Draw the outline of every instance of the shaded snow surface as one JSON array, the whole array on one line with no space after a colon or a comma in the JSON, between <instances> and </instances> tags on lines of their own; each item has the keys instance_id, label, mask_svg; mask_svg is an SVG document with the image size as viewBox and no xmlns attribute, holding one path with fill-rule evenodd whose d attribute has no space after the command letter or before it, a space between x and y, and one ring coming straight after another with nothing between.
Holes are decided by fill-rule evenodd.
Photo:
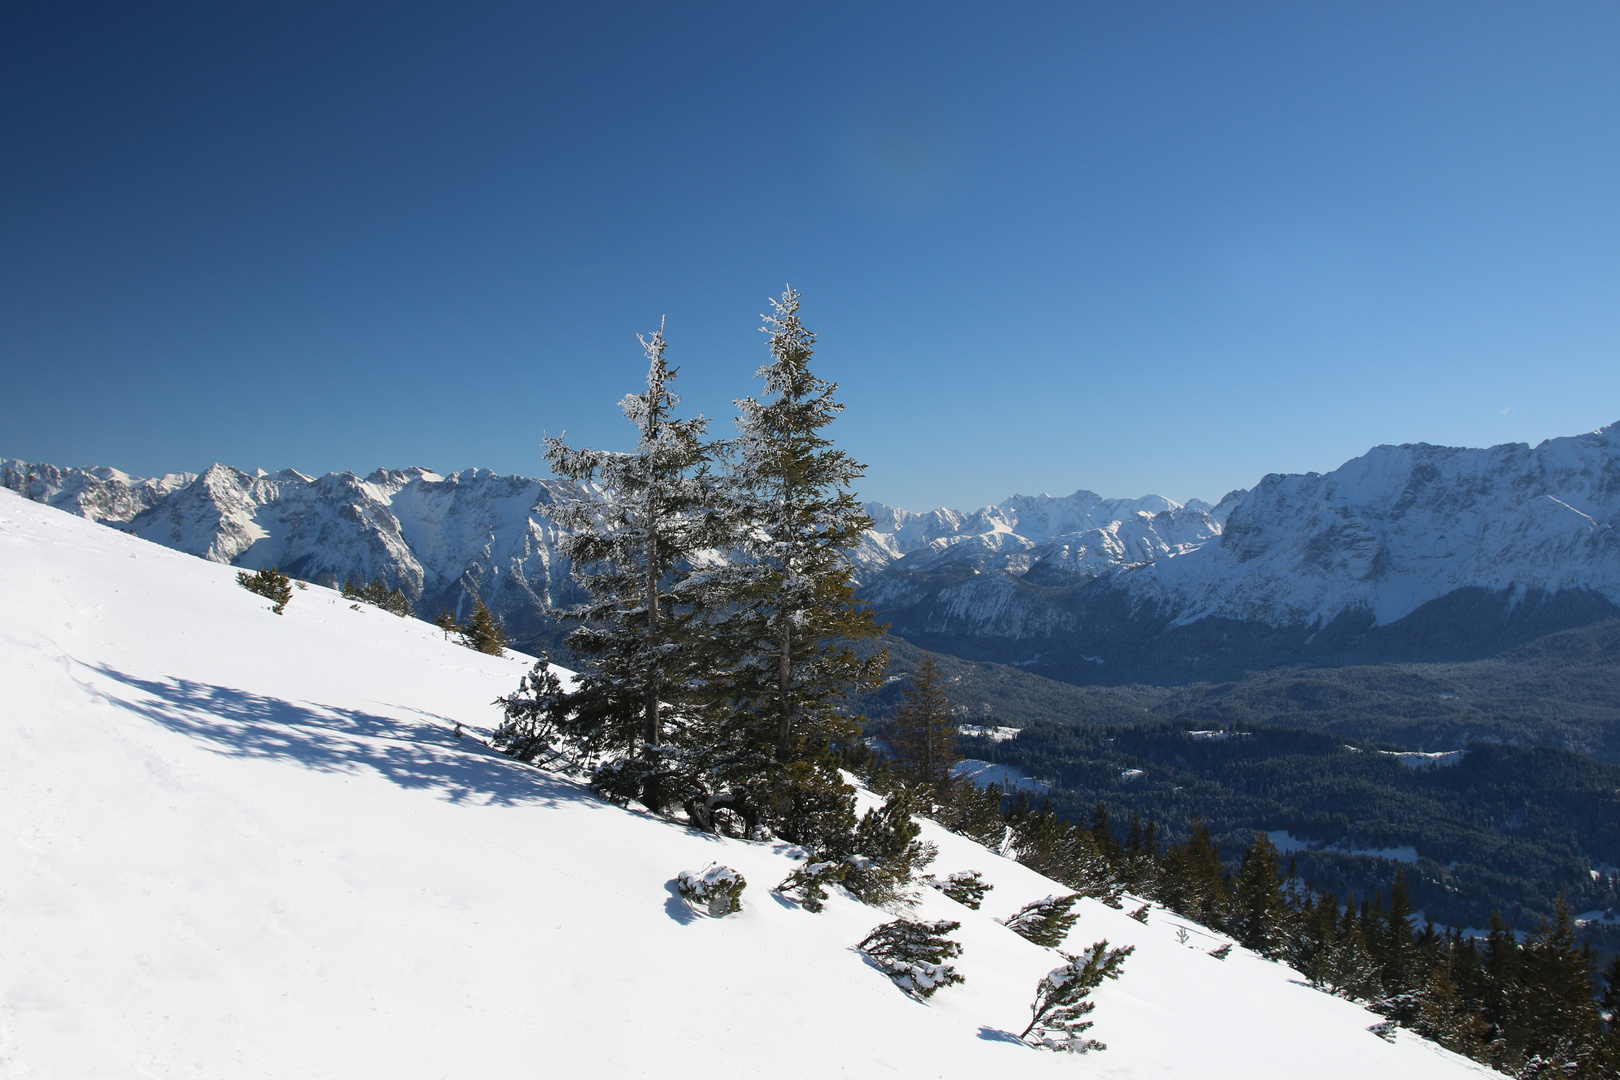
<instances>
[{"instance_id":1,"label":"shaded snow surface","mask_svg":"<svg viewBox=\"0 0 1620 1080\"><path fill-rule=\"evenodd\" d=\"M596 800L574 783L502 758L451 729L460 720L475 736L495 719L491 699L513 688L526 661L485 657L446 643L432 626L350 606L319 587L296 593L283 618L235 584L233 572L0 491L0 957L0 1077L290 1078L743 1077L1462 1077L1484 1071L1406 1034L1390 1046L1366 1030L1376 1016L1300 984L1291 971L1237 950L1224 964L1205 954L1221 940L1196 926L1186 946L1174 939L1181 920L1155 909L1148 926L1087 900L1070 949L1101 939L1138 946L1121 979L1100 989L1093 1031L1110 1049L1076 1058L1017 1045L1036 980L1060 962L993 921L1061 887L932 826L936 874L978 868L996 887L978 913L925 889L918 917L961 919L965 982L923 1005L906 997L848 947L891 916L838 895L819 916L768 893L792 866L785 846L718 840ZM671 894L676 874L731 865L750 881L740 915L711 920Z\"/></svg>"}]
</instances>

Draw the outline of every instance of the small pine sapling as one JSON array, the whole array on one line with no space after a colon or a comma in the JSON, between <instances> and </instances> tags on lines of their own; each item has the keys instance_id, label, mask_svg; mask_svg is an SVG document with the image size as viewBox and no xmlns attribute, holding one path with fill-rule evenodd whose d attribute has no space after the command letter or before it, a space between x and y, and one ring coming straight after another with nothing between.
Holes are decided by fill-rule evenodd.
<instances>
[{"instance_id":1,"label":"small pine sapling","mask_svg":"<svg viewBox=\"0 0 1620 1080\"><path fill-rule=\"evenodd\" d=\"M925 884L941 892L951 899L973 910L979 909L985 894L994 887L984 880L981 873L977 871L957 871L943 880L931 876L922 880Z\"/></svg>"},{"instance_id":2,"label":"small pine sapling","mask_svg":"<svg viewBox=\"0 0 1620 1080\"><path fill-rule=\"evenodd\" d=\"M677 893L693 905L705 905L709 914L714 917L722 917L741 910L740 896L747 885L744 877L732 868L715 865L702 872L682 871L676 881Z\"/></svg>"},{"instance_id":3,"label":"small pine sapling","mask_svg":"<svg viewBox=\"0 0 1620 1080\"><path fill-rule=\"evenodd\" d=\"M481 599L475 598L473 618L469 625L456 628L462 639L462 643L471 649L494 656L504 656L509 637L505 629Z\"/></svg>"},{"instance_id":4,"label":"small pine sapling","mask_svg":"<svg viewBox=\"0 0 1620 1080\"><path fill-rule=\"evenodd\" d=\"M1185 927L1177 928L1176 937L1179 944L1186 945L1189 939L1189 933Z\"/></svg>"},{"instance_id":5,"label":"small pine sapling","mask_svg":"<svg viewBox=\"0 0 1620 1080\"><path fill-rule=\"evenodd\" d=\"M1208 951L1208 954L1218 960L1223 961L1230 955L1232 948L1232 944L1228 943L1222 945L1216 949Z\"/></svg>"},{"instance_id":6,"label":"small pine sapling","mask_svg":"<svg viewBox=\"0 0 1620 1080\"><path fill-rule=\"evenodd\" d=\"M443 633L446 641L450 633L458 629L454 614L446 607L436 616L434 623Z\"/></svg>"},{"instance_id":7,"label":"small pine sapling","mask_svg":"<svg viewBox=\"0 0 1620 1080\"><path fill-rule=\"evenodd\" d=\"M1367 1030L1387 1042L1393 1043L1396 1041L1398 1025L1394 1020L1387 1020L1370 1026Z\"/></svg>"},{"instance_id":8,"label":"small pine sapling","mask_svg":"<svg viewBox=\"0 0 1620 1080\"><path fill-rule=\"evenodd\" d=\"M549 658L544 656L536 662L532 671L521 678L518 690L513 694L498 698L493 703L502 706L504 720L491 735L490 745L505 754L531 764L542 757L551 758L559 753L557 743L560 735L558 717L566 715L566 696L559 678L550 666Z\"/></svg>"},{"instance_id":9,"label":"small pine sapling","mask_svg":"<svg viewBox=\"0 0 1620 1080\"><path fill-rule=\"evenodd\" d=\"M906 994L924 1000L942 987L966 981L947 961L961 954L962 946L944 936L960 928L960 922L943 920L925 922L902 919L878 926L856 946Z\"/></svg>"},{"instance_id":10,"label":"small pine sapling","mask_svg":"<svg viewBox=\"0 0 1620 1080\"><path fill-rule=\"evenodd\" d=\"M277 614L282 614L286 605L292 597L291 581L288 575L280 573L278 568L259 569L255 574L240 571L236 577L239 585L251 592L272 600L272 611Z\"/></svg>"},{"instance_id":11,"label":"small pine sapling","mask_svg":"<svg viewBox=\"0 0 1620 1080\"><path fill-rule=\"evenodd\" d=\"M1129 913L1129 917L1141 923L1146 924L1149 918L1150 904L1143 904L1141 907Z\"/></svg>"},{"instance_id":12,"label":"small pine sapling","mask_svg":"<svg viewBox=\"0 0 1620 1080\"><path fill-rule=\"evenodd\" d=\"M827 886L842 883L849 868L849 863L841 861L807 862L797 868L774 891L783 895L797 894L800 903L807 911L818 912L823 910L828 897Z\"/></svg>"},{"instance_id":13,"label":"small pine sapling","mask_svg":"<svg viewBox=\"0 0 1620 1080\"><path fill-rule=\"evenodd\" d=\"M1095 1022L1084 1019L1095 1007L1088 994L1106 979L1118 979L1124 961L1134 950L1134 945L1110 950L1105 939L1095 943L1081 956L1064 955L1067 963L1044 976L1038 985L1032 1008L1032 1020L1019 1037L1034 1045L1054 1050L1078 1053L1106 1049L1106 1045L1083 1035Z\"/></svg>"},{"instance_id":14,"label":"small pine sapling","mask_svg":"<svg viewBox=\"0 0 1620 1080\"><path fill-rule=\"evenodd\" d=\"M1080 897L1079 893L1063 896L1050 896L1026 905L1003 922L1011 930L1037 945L1048 948L1056 948L1062 944L1080 916L1071 910Z\"/></svg>"}]
</instances>

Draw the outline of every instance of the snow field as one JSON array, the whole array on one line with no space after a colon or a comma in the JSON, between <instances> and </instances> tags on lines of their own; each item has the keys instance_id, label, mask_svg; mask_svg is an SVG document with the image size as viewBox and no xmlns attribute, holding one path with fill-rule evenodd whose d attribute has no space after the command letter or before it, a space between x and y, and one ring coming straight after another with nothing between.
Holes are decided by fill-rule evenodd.
<instances>
[{"instance_id":1,"label":"snow field","mask_svg":"<svg viewBox=\"0 0 1620 1080\"><path fill-rule=\"evenodd\" d=\"M283 617L235 584L234 572L0 492L0 1078L233 1078L782 1077L1462 1077L1487 1070L1404 1034L1391 1046L1365 1030L1379 1018L1305 986L1291 971L1236 949L1224 963L1206 955L1220 939L1158 910L1145 926L1089 900L1069 944L1136 945L1120 980L1097 990L1094 1035L1110 1049L1076 1058L1017 1045L1037 979L1060 962L993 921L1062 887L931 824L924 835L941 848L932 873L979 869L995 887L977 913L927 889L915 917L961 919L963 985L946 988L925 1005L908 999L848 947L892 915L836 895L818 916L768 892L792 869L791 847L723 840L598 801L574 782L501 758L475 739L498 716L491 699L514 688L528 658L489 658L445 642L432 625L350 606L327 589L296 591ZM736 868L749 880L741 914L713 920L674 896L673 878L716 862Z\"/></svg>"}]
</instances>

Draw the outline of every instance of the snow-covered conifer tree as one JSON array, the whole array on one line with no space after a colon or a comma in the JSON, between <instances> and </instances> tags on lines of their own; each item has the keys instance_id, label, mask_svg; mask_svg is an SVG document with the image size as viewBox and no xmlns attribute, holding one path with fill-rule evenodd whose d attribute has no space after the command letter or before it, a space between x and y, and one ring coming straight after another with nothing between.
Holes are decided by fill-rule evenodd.
<instances>
[{"instance_id":1,"label":"snow-covered conifer tree","mask_svg":"<svg viewBox=\"0 0 1620 1080\"><path fill-rule=\"evenodd\" d=\"M1071 910L1080 897L1077 893L1064 896L1049 896L1026 905L1003 922L1007 927L1033 943L1044 947L1055 948L1061 945L1080 916Z\"/></svg>"},{"instance_id":2,"label":"snow-covered conifer tree","mask_svg":"<svg viewBox=\"0 0 1620 1080\"><path fill-rule=\"evenodd\" d=\"M1105 1050L1106 1045L1083 1035L1095 1022L1084 1019L1095 1007L1096 1002L1088 1000L1090 991L1100 985L1104 979L1118 979L1125 959L1134 951L1134 945L1110 950L1106 939L1095 943L1081 956L1064 955L1067 963L1044 976L1038 985L1032 1008L1032 1020L1019 1037L1049 1049L1082 1053L1092 1050Z\"/></svg>"},{"instance_id":3,"label":"snow-covered conifer tree","mask_svg":"<svg viewBox=\"0 0 1620 1080\"><path fill-rule=\"evenodd\" d=\"M740 557L728 576L730 609L724 628L764 712L762 719L778 760L791 761L832 738L849 737L849 723L834 706L851 691L873 688L880 682L887 656L858 659L850 643L880 635L868 606L855 600L847 554L872 522L860 509L850 485L865 471L823 433L844 407L833 398L838 386L815 377L809 365L816 337L799 320L799 294L789 288L765 318L772 361L758 371L770 400L741 399L728 479L732 513L739 522Z\"/></svg>"},{"instance_id":4,"label":"snow-covered conifer tree","mask_svg":"<svg viewBox=\"0 0 1620 1080\"><path fill-rule=\"evenodd\" d=\"M687 697L692 678L690 607L681 593L694 554L721 540L708 472L712 448L705 442L706 418L678 419L672 414L680 398L669 388L679 371L666 363L663 326L649 338L641 338L649 363L646 391L625 397L620 406L639 434L634 452L573 449L559 437L546 439L546 460L556 474L583 484L600 484L601 498L554 503L548 513L568 533L560 545L590 600L566 615L581 623L568 635L567 644L583 666L568 702L574 735L588 750L614 755L598 776L599 787L612 797L636 799L661 812L674 794L668 781L679 753L667 746L670 715Z\"/></svg>"},{"instance_id":5,"label":"snow-covered conifer tree","mask_svg":"<svg viewBox=\"0 0 1620 1080\"><path fill-rule=\"evenodd\" d=\"M926 922L901 919L879 926L855 947L864 953L905 992L917 998L927 998L942 987L966 981L947 961L961 954L961 945L943 936L961 927L959 922L944 920Z\"/></svg>"},{"instance_id":6,"label":"snow-covered conifer tree","mask_svg":"<svg viewBox=\"0 0 1620 1080\"><path fill-rule=\"evenodd\" d=\"M954 872L943 879L932 877L924 879L924 883L970 909L977 910L981 905L985 894L994 887L983 879L981 872L975 870Z\"/></svg>"}]
</instances>

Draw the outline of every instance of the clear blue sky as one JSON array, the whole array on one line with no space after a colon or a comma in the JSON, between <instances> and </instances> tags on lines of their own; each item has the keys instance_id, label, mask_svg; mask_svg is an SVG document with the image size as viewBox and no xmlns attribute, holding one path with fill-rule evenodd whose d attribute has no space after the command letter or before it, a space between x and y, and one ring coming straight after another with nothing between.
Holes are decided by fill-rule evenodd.
<instances>
[{"instance_id":1,"label":"clear blue sky","mask_svg":"<svg viewBox=\"0 0 1620 1080\"><path fill-rule=\"evenodd\" d=\"M1215 498L1270 471L1325 470L1379 442L1502 443L1577 433L1620 419L1620 5L1551 3L671 4L17 3L0 16L0 455L153 473L225 463L318 472L414 464L544 474L538 443L547 430L586 445L628 446L616 403L646 371L635 337L665 317L687 404L729 424L731 399L755 392L765 298L789 282L803 291L820 367L849 405L834 434L870 468L861 495L913 508L983 505L1017 491Z\"/></svg>"}]
</instances>

